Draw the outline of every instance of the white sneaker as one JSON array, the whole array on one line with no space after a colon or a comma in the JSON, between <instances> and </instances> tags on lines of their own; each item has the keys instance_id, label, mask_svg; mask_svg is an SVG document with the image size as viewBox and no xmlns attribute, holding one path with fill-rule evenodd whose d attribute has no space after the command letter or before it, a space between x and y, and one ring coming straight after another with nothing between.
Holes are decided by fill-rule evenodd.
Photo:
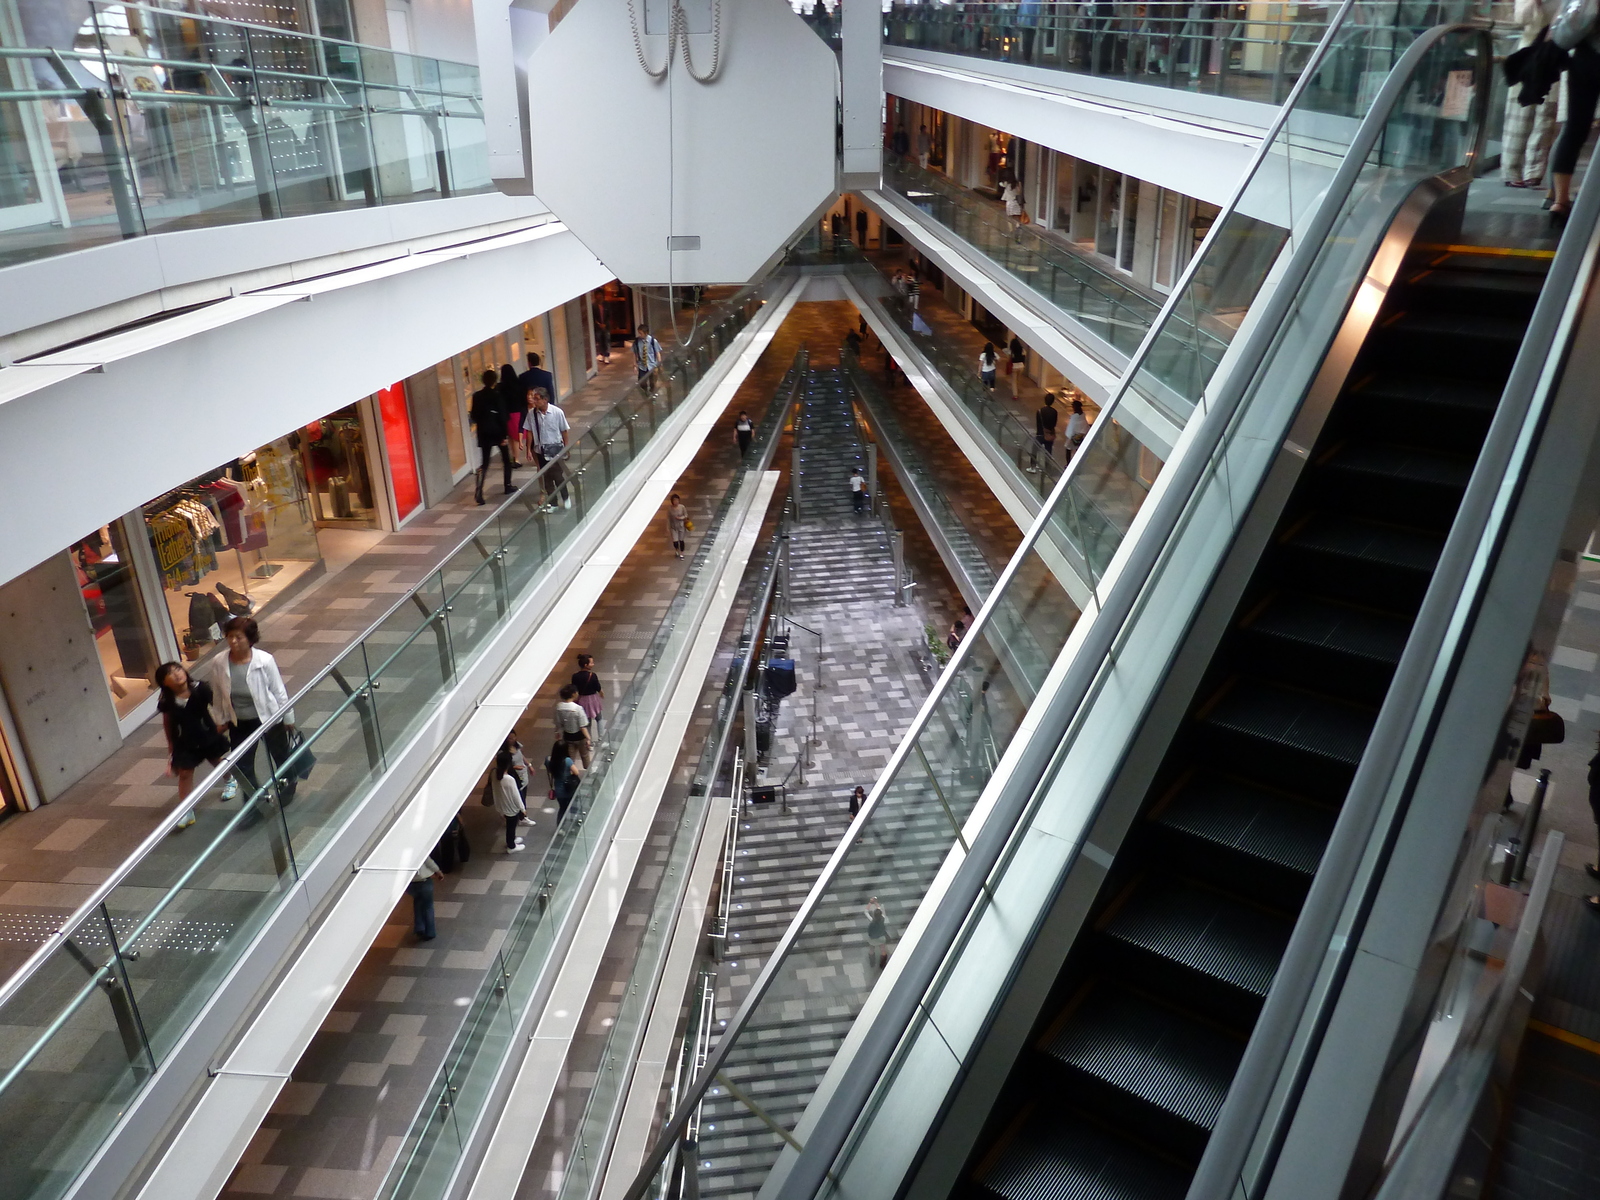
<instances>
[{"instance_id":1,"label":"white sneaker","mask_svg":"<svg viewBox=\"0 0 1600 1200\"><path fill-rule=\"evenodd\" d=\"M570 497L563 499L562 506L565 509L572 509L572 501Z\"/></svg>"},{"instance_id":2,"label":"white sneaker","mask_svg":"<svg viewBox=\"0 0 1600 1200\"><path fill-rule=\"evenodd\" d=\"M237 779L230 777L219 798L223 803L237 798L240 789Z\"/></svg>"},{"instance_id":3,"label":"white sneaker","mask_svg":"<svg viewBox=\"0 0 1600 1200\"><path fill-rule=\"evenodd\" d=\"M535 824L534 820L524 815L519 821L519 825L532 826Z\"/></svg>"},{"instance_id":4,"label":"white sneaker","mask_svg":"<svg viewBox=\"0 0 1600 1200\"><path fill-rule=\"evenodd\" d=\"M525 844L523 840L519 838L513 847L507 848L506 853L515 853L519 852L524 848Z\"/></svg>"}]
</instances>

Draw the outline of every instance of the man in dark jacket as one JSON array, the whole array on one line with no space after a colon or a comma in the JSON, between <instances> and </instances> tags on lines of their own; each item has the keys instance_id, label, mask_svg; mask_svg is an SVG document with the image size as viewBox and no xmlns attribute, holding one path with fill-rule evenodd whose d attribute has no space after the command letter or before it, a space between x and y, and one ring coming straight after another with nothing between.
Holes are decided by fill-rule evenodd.
<instances>
[{"instance_id":1,"label":"man in dark jacket","mask_svg":"<svg viewBox=\"0 0 1600 1200\"><path fill-rule=\"evenodd\" d=\"M508 426L504 399L496 386L498 374L491 369L482 373L480 380L483 386L473 394L469 414L481 453L481 464L476 473L475 500L480 506L485 503L483 489L493 450L498 447L502 461L504 489L507 495L515 493L512 481L512 463L509 449L506 443Z\"/></svg>"}]
</instances>

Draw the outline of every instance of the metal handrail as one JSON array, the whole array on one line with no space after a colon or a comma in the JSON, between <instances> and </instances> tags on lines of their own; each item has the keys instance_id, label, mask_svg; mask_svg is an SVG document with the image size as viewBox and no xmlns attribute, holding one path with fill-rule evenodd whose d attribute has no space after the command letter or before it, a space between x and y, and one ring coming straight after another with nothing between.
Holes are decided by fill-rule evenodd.
<instances>
[{"instance_id":1,"label":"metal handrail","mask_svg":"<svg viewBox=\"0 0 1600 1200\"><path fill-rule=\"evenodd\" d=\"M1283 274L1184 455L1168 465L1174 480L1154 503L1150 520L1111 588L1039 724L1039 729L1065 729L1072 714L1079 711L1123 632L1249 389L1334 229L1344 204L1403 96L1418 62L1444 37L1463 30L1484 33L1478 26L1438 26L1413 41L1383 84L1344 159L1301 236ZM1001 794L932 917L858 1047L849 1076L840 1083L783 1185L781 1199L812 1195L821 1184L987 885L1035 793L1032 786L1012 786ZM1041 780L1061 748L1055 738L1036 737L1024 746L1011 779L1019 781ZM1488 87L1480 86L1477 141L1467 158L1474 162L1481 151ZM1156 325L1129 366L1118 394L1128 386L1159 329ZM1487 53L1479 57L1480 83L1486 83L1490 62ZM1313 61L1297 80L1297 92L1316 73ZM1332 22L1322 48L1327 48L1340 25ZM1295 103L1293 94L1279 114L1283 119ZM1189 1196L1201 1196L1198 1174Z\"/></svg>"},{"instance_id":2,"label":"metal handrail","mask_svg":"<svg viewBox=\"0 0 1600 1200\"><path fill-rule=\"evenodd\" d=\"M161 845L187 814L190 805L179 805L158 823L142 843L107 877L10 977L0 983L0 1007L7 1003L63 943L126 879L151 852ZM448 563L487 531L496 528L501 515L533 494L530 490L549 469L549 463L513 495L507 497L445 555L440 563ZM203 796L212 779L233 769L239 759L251 753L268 731L265 725L244 739L214 770L196 784L192 796ZM432 573L391 605L349 644L362 644L417 595L432 578ZM767 278L747 286L702 318L704 324L720 324L767 282ZM291 695L286 708L292 709L328 678L338 676L338 658ZM665 358L661 370L666 373L672 360L687 362L686 356L674 354ZM628 403L639 388L636 384L610 412ZM344 701L347 706L361 694L359 690ZM272 786L269 781L256 794L265 794ZM278 773L293 765L292 758ZM447 605L453 596L443 598Z\"/></svg>"},{"instance_id":3,"label":"metal handrail","mask_svg":"<svg viewBox=\"0 0 1600 1200\"><path fill-rule=\"evenodd\" d=\"M1008 587L1048 527L1056 505L1061 502L1084 462L1092 457L1088 450L1113 422L1107 419L1129 390L1166 321L1170 319L1218 237L1227 217L1236 211L1248 187L1264 163L1276 138L1356 0L1343 0L1313 58L1275 118L1225 208L1221 210L1125 370L1119 384L1093 424L1079 452L1075 453L976 617L867 798L851 829L862 829L882 800L889 782L912 754L918 738L934 717L940 701L982 639L978 637L995 610L999 596ZM1083 613L1090 617L1097 607L1109 608L1110 621L1095 620L1060 692L1083 696L1087 690L1140 589L1130 577L1142 577L1154 567L1156 554L1183 511L1181 502L1203 471L1211 449L1196 438L1198 452L1185 455L1167 466L1180 476L1180 485L1169 490L1152 511L1153 536L1142 539L1133 549L1132 561L1110 593L1102 598L1096 581L1092 603ZM698 1103L771 983L788 952L842 866L854 838L849 833L837 847L771 953L693 1088L689 1104ZM998 858L1022 805L1019 801L1009 823L1000 804L990 813L964 861L955 884L970 883L969 891L978 894L988 873L987 865ZM641 1200L668 1147L681 1137L689 1111L682 1103L661 1132L623 1200ZM1041 774L1053 749L1030 744L1023 753L1030 760L1039 759L1034 775ZM1217 441L1228 414L1220 402L1206 423ZM959 908L963 920L972 903L955 902L947 907ZM1393 89L1393 73L1379 99ZM1288 302L1281 288L1268 303L1281 299ZM948 930L948 939L953 942L958 926ZM822 1167L824 1173L832 1161L831 1155Z\"/></svg>"}]
</instances>

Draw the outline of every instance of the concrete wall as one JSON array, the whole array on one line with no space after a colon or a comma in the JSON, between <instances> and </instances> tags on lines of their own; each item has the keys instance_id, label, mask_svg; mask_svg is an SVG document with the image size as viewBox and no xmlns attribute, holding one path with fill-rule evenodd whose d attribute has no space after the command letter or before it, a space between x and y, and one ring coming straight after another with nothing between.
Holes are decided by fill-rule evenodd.
<instances>
[{"instance_id":1,"label":"concrete wall","mask_svg":"<svg viewBox=\"0 0 1600 1200\"><path fill-rule=\"evenodd\" d=\"M117 719L70 558L63 549L0 588L0 682L42 799L52 800L84 776L121 744Z\"/></svg>"}]
</instances>

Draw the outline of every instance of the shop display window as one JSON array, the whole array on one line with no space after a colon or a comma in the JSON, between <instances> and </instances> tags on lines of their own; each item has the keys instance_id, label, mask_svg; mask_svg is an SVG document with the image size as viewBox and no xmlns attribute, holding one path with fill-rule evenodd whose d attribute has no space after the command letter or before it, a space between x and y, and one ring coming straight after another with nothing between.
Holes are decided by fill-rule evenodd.
<instances>
[{"instance_id":1,"label":"shop display window","mask_svg":"<svg viewBox=\"0 0 1600 1200\"><path fill-rule=\"evenodd\" d=\"M159 656L155 636L140 593L133 561L118 523L103 527L73 545L69 551L97 650L118 717L126 717L154 692L152 678Z\"/></svg>"},{"instance_id":2,"label":"shop display window","mask_svg":"<svg viewBox=\"0 0 1600 1200\"><path fill-rule=\"evenodd\" d=\"M545 355L545 369L550 370L555 378L559 398L564 398L571 393L574 387L569 353L551 353ZM568 309L564 306L550 310L549 317L551 332L550 341L553 346L565 348L570 344L568 330Z\"/></svg>"},{"instance_id":3,"label":"shop display window","mask_svg":"<svg viewBox=\"0 0 1600 1200\"><path fill-rule=\"evenodd\" d=\"M253 614L315 566L321 557L303 462L296 434L277 440L146 505L143 511L164 596L184 658L190 662L213 650L221 639L220 625L231 616Z\"/></svg>"},{"instance_id":4,"label":"shop display window","mask_svg":"<svg viewBox=\"0 0 1600 1200\"><path fill-rule=\"evenodd\" d=\"M447 451L452 472L459 472L467 466L466 442L463 430L465 419L464 412L463 393L458 392L454 367L455 359L437 363L434 369L438 399L445 433Z\"/></svg>"},{"instance_id":5,"label":"shop display window","mask_svg":"<svg viewBox=\"0 0 1600 1200\"><path fill-rule=\"evenodd\" d=\"M397 518L404 521L421 505L421 490L405 383L400 382L377 393L394 496Z\"/></svg>"},{"instance_id":6,"label":"shop display window","mask_svg":"<svg viewBox=\"0 0 1600 1200\"><path fill-rule=\"evenodd\" d=\"M375 527L378 510L359 406L349 405L307 425L298 431L305 481L313 502L318 523Z\"/></svg>"}]
</instances>

